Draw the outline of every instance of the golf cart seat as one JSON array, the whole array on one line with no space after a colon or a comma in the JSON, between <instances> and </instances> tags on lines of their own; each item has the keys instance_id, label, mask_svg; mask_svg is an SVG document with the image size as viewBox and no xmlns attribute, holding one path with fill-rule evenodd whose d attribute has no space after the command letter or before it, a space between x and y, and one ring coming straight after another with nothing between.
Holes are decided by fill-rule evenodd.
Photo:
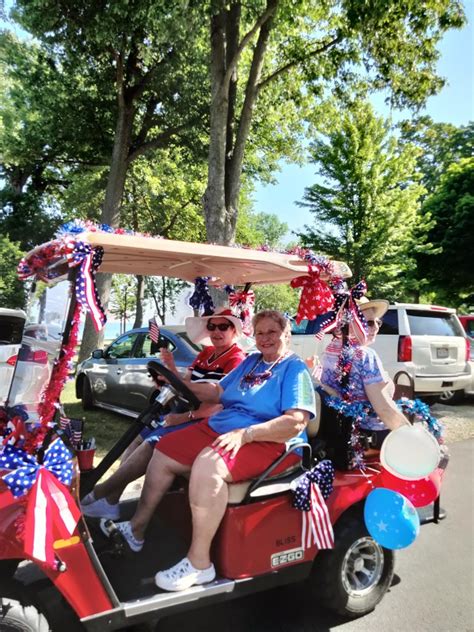
<instances>
[{"instance_id":1,"label":"golf cart seat","mask_svg":"<svg viewBox=\"0 0 474 632\"><path fill-rule=\"evenodd\" d=\"M228 487L228 504L233 505L244 503L256 498L261 499L266 496L270 496L284 492L290 489L291 482L296 478L302 474L303 470L311 468L312 454L311 444L318 432L320 420L320 410L319 394L315 392L316 398L316 409L317 413L315 417L309 421L306 429L309 443L301 442L288 442L286 451L258 478L231 484ZM272 472L286 457L298 449L303 449L303 459L298 463L292 465L282 472L272 476Z\"/></svg>"}]
</instances>

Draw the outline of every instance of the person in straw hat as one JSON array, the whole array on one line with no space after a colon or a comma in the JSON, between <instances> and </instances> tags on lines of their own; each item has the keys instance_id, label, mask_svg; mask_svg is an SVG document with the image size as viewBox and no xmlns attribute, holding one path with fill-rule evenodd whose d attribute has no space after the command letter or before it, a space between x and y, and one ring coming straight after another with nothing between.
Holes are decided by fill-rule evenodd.
<instances>
[{"instance_id":1,"label":"person in straw hat","mask_svg":"<svg viewBox=\"0 0 474 632\"><path fill-rule=\"evenodd\" d=\"M161 349L160 358L163 364L187 384L195 382L205 382L216 383L244 360L245 354L236 341L243 336L242 321L231 313L230 309L222 308L209 315L187 318L185 323L188 336L194 343L205 345L203 350L199 353L183 378L176 366L172 352L167 349ZM196 411L171 412L164 416L158 429L145 428L128 449L118 470L104 482L95 486L94 490L82 500L83 513L89 517L116 519L120 517L119 500L126 486L144 474L153 453L155 445L164 436L207 418L221 409L220 405L202 403Z\"/></svg>"},{"instance_id":2,"label":"person in straw hat","mask_svg":"<svg viewBox=\"0 0 474 632\"><path fill-rule=\"evenodd\" d=\"M394 384L384 369L377 353L369 347L374 341L389 305L388 301L381 299L370 300L363 296L357 304L367 323L367 333L365 341L360 340L354 327L349 325L348 339L345 348L340 334L336 335L326 349L322 358L321 384L322 410L321 423L322 431L334 445L336 465L344 469L351 467L350 458L347 445L351 440L351 434L353 420L350 416L351 406L355 414L361 410L361 404L366 411L359 423L359 431L371 448L380 449L381 443L389 432L409 422L393 402ZM340 423L345 415L347 423Z\"/></svg>"}]
</instances>

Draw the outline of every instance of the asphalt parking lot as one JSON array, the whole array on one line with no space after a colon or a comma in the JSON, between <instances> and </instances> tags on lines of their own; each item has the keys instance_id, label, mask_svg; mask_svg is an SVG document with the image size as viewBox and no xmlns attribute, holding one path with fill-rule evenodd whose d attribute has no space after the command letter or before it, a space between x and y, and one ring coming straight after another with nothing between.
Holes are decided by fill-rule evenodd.
<instances>
[{"instance_id":1,"label":"asphalt parking lot","mask_svg":"<svg viewBox=\"0 0 474 632\"><path fill-rule=\"evenodd\" d=\"M315 605L304 600L300 589L296 586L278 589L239 600L171 617L157 625L157 632L184 630L188 632L311 632L470 632L474 630L474 537L473 520L474 508L473 487L474 439L467 439L450 444L451 460L446 475L441 498L442 507L447 510L447 518L438 524L425 524L413 546L398 552L394 580L390 589L375 611L358 620L346 621L334 615L317 609Z\"/></svg>"}]
</instances>

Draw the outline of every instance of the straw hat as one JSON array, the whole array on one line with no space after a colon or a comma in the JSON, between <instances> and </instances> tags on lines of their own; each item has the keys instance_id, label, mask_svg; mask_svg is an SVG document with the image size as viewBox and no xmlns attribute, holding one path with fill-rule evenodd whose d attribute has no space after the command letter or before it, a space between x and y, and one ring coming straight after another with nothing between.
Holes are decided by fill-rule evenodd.
<instances>
[{"instance_id":1,"label":"straw hat","mask_svg":"<svg viewBox=\"0 0 474 632\"><path fill-rule=\"evenodd\" d=\"M209 336L209 332L206 327L209 320L213 318L224 318L233 324L237 337L243 336L242 322L239 318L235 316L229 308L220 308L212 314L203 316L186 318L185 322L186 330L190 339L197 344L202 344L206 346L212 345L212 342Z\"/></svg>"},{"instance_id":2,"label":"straw hat","mask_svg":"<svg viewBox=\"0 0 474 632\"><path fill-rule=\"evenodd\" d=\"M382 299L376 299L370 300L366 297L364 295L361 299L357 301L357 305L362 312L369 309L373 309L375 312L375 318L382 318L387 311L389 307L389 301Z\"/></svg>"}]
</instances>

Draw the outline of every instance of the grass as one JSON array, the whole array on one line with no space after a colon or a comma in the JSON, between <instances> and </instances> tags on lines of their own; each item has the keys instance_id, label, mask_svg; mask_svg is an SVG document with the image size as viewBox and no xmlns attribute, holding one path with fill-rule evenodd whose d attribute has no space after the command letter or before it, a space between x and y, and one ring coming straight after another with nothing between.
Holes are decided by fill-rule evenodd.
<instances>
[{"instance_id":1,"label":"grass","mask_svg":"<svg viewBox=\"0 0 474 632\"><path fill-rule=\"evenodd\" d=\"M102 458L133 421L132 419L97 408L89 411L84 411L82 407L81 401L76 398L74 381L72 379L66 386L62 393L61 400L65 409L66 415L71 418L78 418L84 420L84 437L87 440L95 436L97 448L96 453L96 458Z\"/></svg>"}]
</instances>

